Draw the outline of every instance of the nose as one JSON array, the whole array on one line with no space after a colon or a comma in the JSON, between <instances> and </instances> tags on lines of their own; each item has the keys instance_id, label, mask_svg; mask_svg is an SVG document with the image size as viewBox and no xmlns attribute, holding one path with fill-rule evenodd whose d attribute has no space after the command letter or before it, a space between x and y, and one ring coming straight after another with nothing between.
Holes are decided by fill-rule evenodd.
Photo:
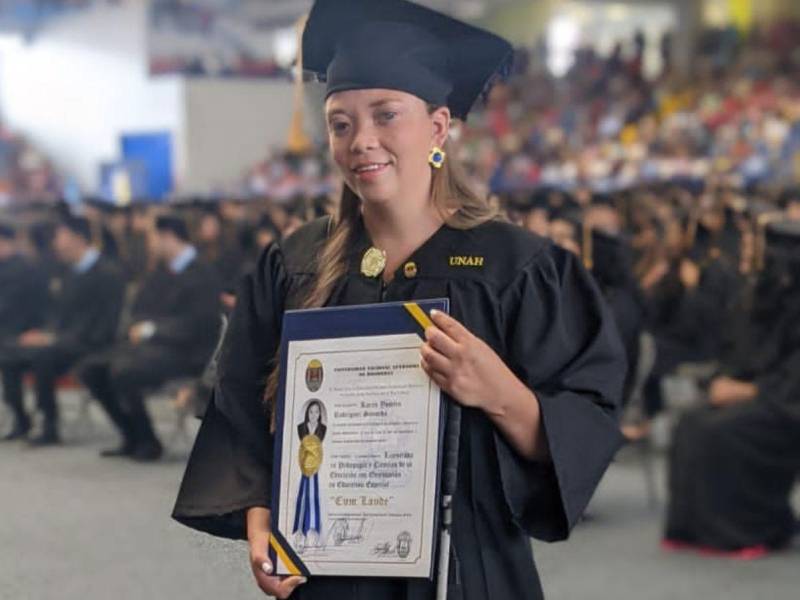
<instances>
[{"instance_id":1,"label":"nose","mask_svg":"<svg viewBox=\"0 0 800 600\"><path fill-rule=\"evenodd\" d=\"M377 138L374 128L370 123L364 123L356 125L350 147L351 154L364 154L377 148L379 144Z\"/></svg>"}]
</instances>

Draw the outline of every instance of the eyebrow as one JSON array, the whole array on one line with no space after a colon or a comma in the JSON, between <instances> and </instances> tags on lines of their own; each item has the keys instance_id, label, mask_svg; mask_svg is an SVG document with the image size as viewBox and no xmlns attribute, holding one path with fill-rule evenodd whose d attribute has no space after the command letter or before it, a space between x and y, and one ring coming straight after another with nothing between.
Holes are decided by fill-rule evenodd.
<instances>
[{"instance_id":1,"label":"eyebrow","mask_svg":"<svg viewBox=\"0 0 800 600\"><path fill-rule=\"evenodd\" d=\"M369 108L374 108L382 106L387 104L394 103L400 103L401 100L394 98L384 98L372 102L369 104ZM335 108L330 111L327 115L328 118L342 114L343 115L349 116L349 113L345 110L341 108Z\"/></svg>"}]
</instances>

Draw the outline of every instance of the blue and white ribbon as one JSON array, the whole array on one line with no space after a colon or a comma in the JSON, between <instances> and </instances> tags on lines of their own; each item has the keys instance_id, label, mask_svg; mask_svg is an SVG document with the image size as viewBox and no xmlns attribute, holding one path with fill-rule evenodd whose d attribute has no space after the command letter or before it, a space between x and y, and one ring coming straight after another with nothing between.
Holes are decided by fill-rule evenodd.
<instances>
[{"instance_id":1,"label":"blue and white ribbon","mask_svg":"<svg viewBox=\"0 0 800 600\"><path fill-rule=\"evenodd\" d=\"M293 533L301 531L304 536L307 536L309 531L316 531L319 535L321 532L321 517L319 495L319 489L318 474L314 473L311 477L301 476L301 480L296 503L296 509L293 529Z\"/></svg>"}]
</instances>

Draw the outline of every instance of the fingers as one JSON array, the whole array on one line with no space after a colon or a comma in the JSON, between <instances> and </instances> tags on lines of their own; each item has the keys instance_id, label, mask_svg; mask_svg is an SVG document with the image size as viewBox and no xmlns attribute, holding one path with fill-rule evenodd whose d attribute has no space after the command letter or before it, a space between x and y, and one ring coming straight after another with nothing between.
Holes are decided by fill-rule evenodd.
<instances>
[{"instance_id":1,"label":"fingers","mask_svg":"<svg viewBox=\"0 0 800 600\"><path fill-rule=\"evenodd\" d=\"M472 334L460 323L452 317L441 311L436 310L432 310L430 314L431 318L435 325L456 342L466 341Z\"/></svg>"},{"instance_id":2,"label":"fingers","mask_svg":"<svg viewBox=\"0 0 800 600\"><path fill-rule=\"evenodd\" d=\"M307 581L305 577L292 576L281 581L281 587L283 590L285 595L278 595L278 598L284 599L289 597L297 587L303 584Z\"/></svg>"},{"instance_id":3,"label":"fingers","mask_svg":"<svg viewBox=\"0 0 800 600\"><path fill-rule=\"evenodd\" d=\"M435 350L445 356L451 358L457 354L459 348L459 344L440 329L434 326L432 327L428 327L425 331L426 342Z\"/></svg>"},{"instance_id":4,"label":"fingers","mask_svg":"<svg viewBox=\"0 0 800 600\"><path fill-rule=\"evenodd\" d=\"M441 388L447 392L449 385L449 379L447 375L443 373L433 370L424 358L421 358L420 363L423 369L434 382Z\"/></svg>"},{"instance_id":5,"label":"fingers","mask_svg":"<svg viewBox=\"0 0 800 600\"><path fill-rule=\"evenodd\" d=\"M296 588L307 581L305 577L296 576L284 577L268 575L258 570L254 573L258 586L265 594L276 597L277 599L282 600L289 598Z\"/></svg>"},{"instance_id":6,"label":"fingers","mask_svg":"<svg viewBox=\"0 0 800 600\"><path fill-rule=\"evenodd\" d=\"M445 374L451 373L453 366L452 361L447 357L433 349L429 343L426 343L422 345L420 352L422 357L429 366L431 370Z\"/></svg>"}]
</instances>

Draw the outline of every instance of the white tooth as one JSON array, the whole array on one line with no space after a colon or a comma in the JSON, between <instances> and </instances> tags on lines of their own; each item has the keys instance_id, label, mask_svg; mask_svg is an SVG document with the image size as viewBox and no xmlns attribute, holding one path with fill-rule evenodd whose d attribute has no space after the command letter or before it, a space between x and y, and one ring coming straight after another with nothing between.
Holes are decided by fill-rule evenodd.
<instances>
[{"instance_id":1,"label":"white tooth","mask_svg":"<svg viewBox=\"0 0 800 600\"><path fill-rule=\"evenodd\" d=\"M372 171L380 169L383 165L377 164L372 164L370 165L366 165L358 168L356 172L361 172Z\"/></svg>"}]
</instances>

